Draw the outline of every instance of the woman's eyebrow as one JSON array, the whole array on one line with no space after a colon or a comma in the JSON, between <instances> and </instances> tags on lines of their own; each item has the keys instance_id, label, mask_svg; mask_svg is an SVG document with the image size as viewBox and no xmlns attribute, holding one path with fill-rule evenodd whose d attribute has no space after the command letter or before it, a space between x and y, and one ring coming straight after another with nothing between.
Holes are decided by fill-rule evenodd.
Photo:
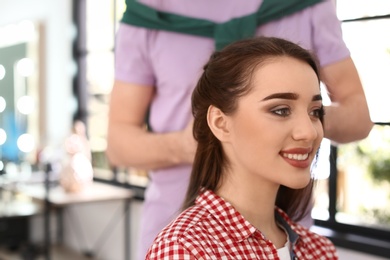
<instances>
[{"instance_id":1,"label":"woman's eyebrow","mask_svg":"<svg viewBox=\"0 0 390 260\"><path fill-rule=\"evenodd\" d=\"M299 95L295 93L287 92L283 93L275 93L268 96L261 100L264 101L274 99L282 99L293 100L297 100L299 97ZM322 100L322 98L321 94L319 94L313 96L312 101L318 101Z\"/></svg>"},{"instance_id":2,"label":"woman's eyebrow","mask_svg":"<svg viewBox=\"0 0 390 260\"><path fill-rule=\"evenodd\" d=\"M321 94L317 94L319 95L314 95L312 99L312 101L321 101L322 99L322 98Z\"/></svg>"},{"instance_id":3,"label":"woman's eyebrow","mask_svg":"<svg viewBox=\"0 0 390 260\"><path fill-rule=\"evenodd\" d=\"M275 93L268 96L261 100L264 101L274 99L280 99L297 100L299 96L299 95L294 93L288 92L284 93Z\"/></svg>"}]
</instances>

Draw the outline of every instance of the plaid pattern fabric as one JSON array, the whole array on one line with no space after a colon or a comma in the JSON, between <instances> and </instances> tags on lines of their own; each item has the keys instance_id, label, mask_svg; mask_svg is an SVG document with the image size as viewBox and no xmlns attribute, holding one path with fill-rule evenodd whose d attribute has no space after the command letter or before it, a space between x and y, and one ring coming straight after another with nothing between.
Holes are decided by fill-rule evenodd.
<instances>
[{"instance_id":1,"label":"plaid pattern fabric","mask_svg":"<svg viewBox=\"0 0 390 260\"><path fill-rule=\"evenodd\" d=\"M175 259L179 260L192 259L225 259L229 260L234 259L278 259L277 250L270 240L265 238L261 232L244 219L240 213L235 210L233 206L211 191L207 190L199 195L194 206L189 208L183 212L172 222L160 232L147 254L146 259ZM276 207L276 212L283 223L280 223L286 230L292 243L292 259L334 260L338 259L334 245L326 238L311 232L307 229L291 221L285 213Z\"/></svg>"}]
</instances>

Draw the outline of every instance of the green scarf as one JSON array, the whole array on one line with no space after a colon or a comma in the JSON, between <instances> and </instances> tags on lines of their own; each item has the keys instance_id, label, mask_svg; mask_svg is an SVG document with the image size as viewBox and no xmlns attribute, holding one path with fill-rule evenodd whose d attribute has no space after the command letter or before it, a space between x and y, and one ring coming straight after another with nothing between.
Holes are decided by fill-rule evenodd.
<instances>
[{"instance_id":1,"label":"green scarf","mask_svg":"<svg viewBox=\"0 0 390 260\"><path fill-rule=\"evenodd\" d=\"M126 10L121 21L131 25L152 29L162 30L213 38L215 39L215 46L217 50L236 40L253 37L257 27L270 21L275 20L306 8L323 0L264 0L259 9L255 13L238 18L233 19L224 23L215 23L211 21L183 16L171 13L164 12L156 10L140 3L136 0L126 0Z\"/></svg>"}]
</instances>

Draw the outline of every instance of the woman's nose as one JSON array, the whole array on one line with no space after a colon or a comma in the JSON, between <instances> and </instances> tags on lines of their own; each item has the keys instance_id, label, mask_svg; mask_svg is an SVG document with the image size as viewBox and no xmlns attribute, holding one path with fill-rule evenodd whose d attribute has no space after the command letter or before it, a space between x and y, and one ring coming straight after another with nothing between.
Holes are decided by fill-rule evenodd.
<instances>
[{"instance_id":1,"label":"woman's nose","mask_svg":"<svg viewBox=\"0 0 390 260\"><path fill-rule=\"evenodd\" d=\"M304 140L311 141L316 139L323 133L321 132L320 134L320 132L322 128L321 123L318 118L313 120L310 116L306 114L307 115L301 116L294 122L293 137L294 140Z\"/></svg>"}]
</instances>

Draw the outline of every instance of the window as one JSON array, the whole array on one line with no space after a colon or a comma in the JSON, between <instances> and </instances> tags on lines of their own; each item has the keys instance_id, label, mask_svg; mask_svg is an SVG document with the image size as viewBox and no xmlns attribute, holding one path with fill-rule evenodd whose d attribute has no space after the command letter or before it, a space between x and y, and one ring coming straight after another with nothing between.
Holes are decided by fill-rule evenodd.
<instances>
[{"instance_id":1,"label":"window","mask_svg":"<svg viewBox=\"0 0 390 260\"><path fill-rule=\"evenodd\" d=\"M74 91L78 104L78 109L75 117L85 122L87 126L89 139L92 153L92 162L94 169L94 178L98 180L111 183L134 188L141 193L146 185L147 181L146 173L129 169L119 169L111 167L105 155L108 117L108 106L110 95L114 80L114 58L115 36L119 21L125 9L125 0L99 0L98 2L90 0L74 0L74 21L79 32L79 34L74 45L74 57L78 65L78 73L74 81Z\"/></svg>"},{"instance_id":2,"label":"window","mask_svg":"<svg viewBox=\"0 0 390 260\"><path fill-rule=\"evenodd\" d=\"M338 17L343 20L343 35L357 67L367 97L371 118L376 124L366 139L356 142L331 148L330 161L330 177L319 179L315 205L312 215L316 220L317 225L329 228L344 235L344 238L334 234L333 238L337 244L383 256L389 256L390 234L390 112L390 104L387 99L390 95L390 75L387 71L390 67L390 36L386 33L390 25L390 3L383 1L357 1L339 0L337 3ZM346 240L345 232L349 234ZM352 4L355 8L350 8Z\"/></svg>"},{"instance_id":3,"label":"window","mask_svg":"<svg viewBox=\"0 0 390 260\"><path fill-rule=\"evenodd\" d=\"M108 109L109 96L113 84L114 74L114 55L113 53L117 23L121 16L124 10L124 1L101 0L98 5L95 1L86 1L86 74L87 94L88 122L89 136L93 158L93 164L96 175L102 178L113 179L112 171L105 156Z\"/></svg>"}]
</instances>

